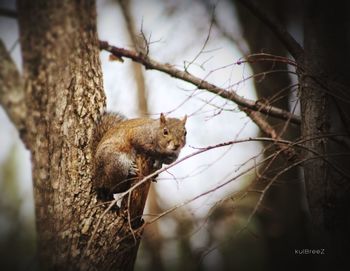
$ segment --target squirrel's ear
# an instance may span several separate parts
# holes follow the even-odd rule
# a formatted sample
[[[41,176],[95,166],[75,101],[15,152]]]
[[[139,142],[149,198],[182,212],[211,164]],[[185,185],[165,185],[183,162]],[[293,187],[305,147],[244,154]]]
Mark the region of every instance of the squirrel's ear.
[[[184,125],[185,125],[187,120],[187,116],[186,114],[182,120],[181,120],[183,124]]]
[[[160,116],[160,123],[163,127],[166,123],[166,119],[163,113],[161,113]]]

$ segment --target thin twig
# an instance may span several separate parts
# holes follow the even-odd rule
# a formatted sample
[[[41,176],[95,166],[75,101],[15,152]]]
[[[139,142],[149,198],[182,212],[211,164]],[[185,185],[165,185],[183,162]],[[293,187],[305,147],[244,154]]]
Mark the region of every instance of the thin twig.
[[[237,39],[233,33],[229,33],[220,23],[217,19],[217,17],[215,13],[216,4],[212,5],[211,1],[206,0],[202,2],[209,16],[209,13],[212,13],[212,22],[214,26],[218,29],[222,36],[230,41],[235,44],[242,55],[246,55],[248,53],[247,46],[244,45],[243,39],[240,35]]]

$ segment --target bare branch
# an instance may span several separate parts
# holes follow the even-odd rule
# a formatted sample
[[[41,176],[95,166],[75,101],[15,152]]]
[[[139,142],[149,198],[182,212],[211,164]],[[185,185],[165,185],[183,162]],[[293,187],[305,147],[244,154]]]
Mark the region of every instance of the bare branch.
[[[221,97],[236,103],[242,111],[245,108],[255,111],[258,111],[264,114],[284,120],[290,120],[291,123],[300,124],[300,117],[289,112],[261,102],[243,98],[233,91],[226,90],[199,78],[185,71],[180,70],[169,64],[164,64],[156,61],[146,56],[134,51],[109,45],[109,43],[105,41],[100,41],[100,49],[105,50],[120,58],[122,57],[126,57],[143,65],[147,69],[152,69],[161,71],[171,76],[188,82],[196,86],[200,89],[204,89]]]
[[[208,13],[208,17],[212,12],[212,24],[216,27],[223,37],[227,39],[237,46],[237,48],[243,56],[248,54],[247,46],[245,44],[244,46],[243,38],[241,37],[235,37],[234,34],[228,32],[220,23],[217,19],[217,17],[215,14],[215,10],[216,6],[211,3],[207,0],[203,1],[203,3],[205,8]]]
[[[302,59],[303,55],[304,55],[304,51],[300,44],[294,39],[286,29],[281,26],[276,19],[269,14],[264,11],[256,2],[249,0],[236,0],[240,3],[253,13],[253,14],[270,28],[270,29],[283,44],[293,57],[297,60]]]
[[[277,143],[286,145],[286,148],[297,148],[304,149],[311,152],[315,156],[308,158],[303,158],[302,156],[298,156],[296,160],[290,165],[277,174],[273,179],[269,181],[268,187],[266,187],[262,190],[252,190],[249,185],[243,193],[254,192],[264,195],[271,185],[275,182],[278,177],[288,170],[299,165],[308,160],[320,158],[330,164],[333,168],[337,170],[337,167],[327,160],[327,157],[319,154],[303,145],[305,141],[313,140],[317,138],[328,137],[343,137],[347,135],[328,134],[330,135],[322,135],[315,137],[305,138],[296,142],[280,139],[281,140],[262,137],[239,139],[201,148],[194,152],[158,170],[147,176],[135,184],[129,189],[110,202],[108,207],[105,211],[99,218],[96,224],[94,232],[90,238],[89,243],[92,240],[98,229],[104,215],[121,199],[129,194],[132,190],[148,181],[153,177],[192,157],[213,149],[219,148],[235,144],[252,141],[261,142],[269,142],[273,144]],[[116,245],[125,239],[133,235],[142,232],[144,228],[170,213],[181,207],[193,202],[199,198],[209,194],[218,190],[241,177],[253,169],[271,159],[273,159],[284,152],[284,150],[279,150],[274,153],[266,157],[257,164],[249,167],[240,173],[217,186],[197,195],[197,196],[178,204],[156,215],[154,215],[155,217],[149,221],[147,221],[135,231],[123,237],[116,242]],[[233,194],[242,194],[242,191],[236,192]],[[262,198],[258,200],[260,204],[263,199]],[[345,175],[346,179],[350,176]],[[106,202],[101,205],[108,204]],[[258,206],[254,212],[255,213],[258,208]],[[94,206],[99,207],[100,205]]]
[[[303,69],[302,68],[301,66],[298,66],[297,62],[293,61],[293,60],[288,58],[288,57],[281,56],[265,53],[256,53],[254,54],[250,54],[246,56],[241,60],[237,61],[236,64],[241,65],[239,64],[246,63],[255,63],[261,61],[277,62],[284,63],[288,65],[291,65],[299,69]]]
[[[24,97],[24,89],[22,79],[19,73],[15,64],[12,60],[5,47],[2,41],[0,39],[0,104],[4,109],[8,116],[15,126],[19,132],[22,138],[25,130],[25,125],[26,109]]]
[[[297,155],[294,149],[287,146],[286,145],[278,142],[282,140],[273,127],[263,118],[259,115],[260,113],[255,111],[247,110],[245,112],[260,129],[264,134],[272,138],[272,139],[276,140],[276,145],[282,152],[286,156],[288,160],[296,159]]]

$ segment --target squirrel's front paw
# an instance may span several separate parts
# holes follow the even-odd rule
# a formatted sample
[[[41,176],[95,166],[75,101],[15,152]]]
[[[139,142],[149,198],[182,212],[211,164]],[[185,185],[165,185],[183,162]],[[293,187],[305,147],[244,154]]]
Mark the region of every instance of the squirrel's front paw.
[[[152,163],[154,164],[152,165],[155,170],[157,170],[161,168],[162,166],[162,162],[160,160],[156,160]]]

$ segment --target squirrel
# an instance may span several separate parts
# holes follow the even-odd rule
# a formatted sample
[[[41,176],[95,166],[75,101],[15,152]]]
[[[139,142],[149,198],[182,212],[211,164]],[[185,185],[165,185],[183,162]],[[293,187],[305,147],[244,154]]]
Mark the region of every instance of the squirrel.
[[[137,155],[141,155],[148,158],[152,159],[154,168],[159,169],[164,164],[169,164],[175,161],[178,157],[181,150],[186,143],[186,130],[185,126],[187,118],[186,114],[183,119],[171,118],[167,118],[161,113],[159,119],[143,118],[127,119],[119,113],[106,113],[103,114],[94,131],[92,144],[93,148],[93,187],[97,192],[98,198],[108,200],[113,198],[113,194],[123,192],[130,188],[131,178],[137,174],[138,170],[135,161]]]

